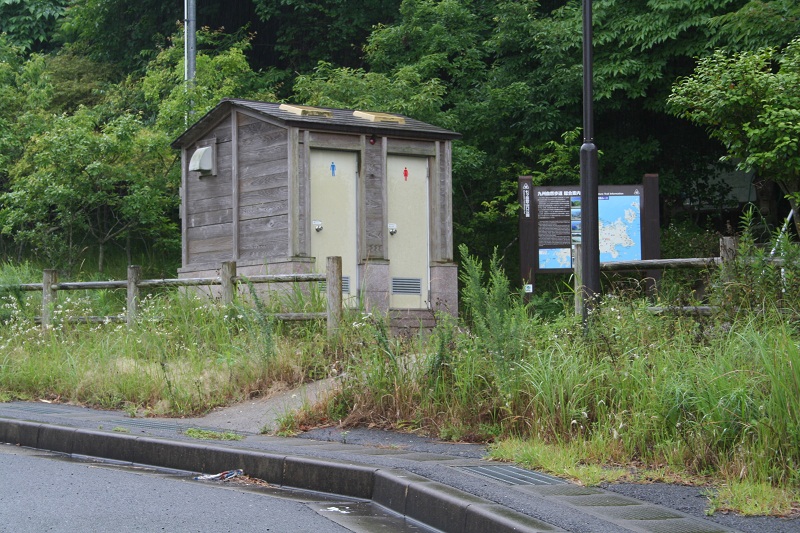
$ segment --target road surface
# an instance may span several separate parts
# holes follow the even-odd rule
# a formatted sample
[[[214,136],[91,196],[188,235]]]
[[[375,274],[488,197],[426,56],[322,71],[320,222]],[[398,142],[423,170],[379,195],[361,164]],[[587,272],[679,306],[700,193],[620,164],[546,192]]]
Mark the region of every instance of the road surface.
[[[360,524],[358,518],[369,505],[339,497],[214,481],[194,481],[188,473],[171,472],[71,459],[47,452],[0,444],[0,532],[28,533],[53,532],[148,532],[261,531],[287,533],[335,533],[353,531],[375,531],[375,520],[385,523],[381,531],[424,531],[394,517],[363,516]],[[345,528],[333,521],[353,522]],[[372,527],[365,527],[363,518],[372,523]]]

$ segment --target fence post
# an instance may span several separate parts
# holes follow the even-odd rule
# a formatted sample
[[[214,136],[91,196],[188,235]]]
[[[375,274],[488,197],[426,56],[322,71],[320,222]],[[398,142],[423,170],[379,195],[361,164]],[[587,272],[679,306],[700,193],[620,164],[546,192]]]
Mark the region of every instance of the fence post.
[[[573,247],[573,256],[572,258],[574,282],[574,304],[576,316],[583,316],[584,310],[583,286],[582,275],[582,246],[580,243],[576,243]]]
[[[236,284],[234,280],[237,274],[237,266],[235,261],[227,261],[222,263],[220,275],[222,290],[221,298],[224,304],[229,305],[233,303],[236,292]]]
[[[734,260],[736,255],[736,237],[720,237],[720,256],[722,263]]]
[[[43,285],[42,302],[41,325],[43,330],[49,329],[52,324],[52,320],[53,308],[57,299],[56,291],[51,287],[58,283],[58,277],[57,270],[53,269],[43,269]]]
[[[327,257],[326,272],[327,314],[327,327],[328,335],[331,336],[335,333],[341,320],[342,314],[342,259],[339,255],[334,257]]]
[[[129,265],[127,271],[127,301],[126,320],[128,327],[134,327],[137,318],[139,302],[139,289],[138,284],[141,279],[141,267],[137,265]]]

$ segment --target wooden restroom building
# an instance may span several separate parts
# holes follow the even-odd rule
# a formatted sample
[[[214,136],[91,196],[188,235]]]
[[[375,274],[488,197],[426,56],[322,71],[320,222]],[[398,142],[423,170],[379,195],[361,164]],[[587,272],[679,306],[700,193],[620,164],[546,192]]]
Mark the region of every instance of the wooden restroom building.
[[[343,297],[346,304],[392,315],[393,326],[429,325],[433,310],[457,313],[457,267],[453,259],[452,212],[452,141],[460,137],[457,133],[396,114],[313,107],[226,98],[185,132],[171,145],[182,154],[181,208],[182,228],[182,266],[179,278],[216,276],[223,261],[235,260],[239,275],[325,272],[326,256],[342,256]]]

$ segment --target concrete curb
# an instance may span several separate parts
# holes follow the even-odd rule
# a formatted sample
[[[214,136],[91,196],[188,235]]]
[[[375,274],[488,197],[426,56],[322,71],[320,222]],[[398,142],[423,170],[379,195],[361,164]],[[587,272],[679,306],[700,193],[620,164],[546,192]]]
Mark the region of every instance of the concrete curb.
[[[397,469],[384,469],[351,462],[318,459],[294,455],[279,455],[244,449],[121,434],[0,418],[0,442],[73,455],[94,457],[150,466],[208,473],[240,468],[249,475],[266,481],[271,484],[369,500],[390,510],[445,533],[530,533],[562,530],[492,502],[420,476]]]

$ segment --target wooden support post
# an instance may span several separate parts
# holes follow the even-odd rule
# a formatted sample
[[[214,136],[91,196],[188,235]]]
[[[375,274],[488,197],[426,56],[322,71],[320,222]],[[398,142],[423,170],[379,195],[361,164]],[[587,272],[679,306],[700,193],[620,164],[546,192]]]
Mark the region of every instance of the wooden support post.
[[[57,298],[57,291],[53,289],[53,285],[58,284],[58,277],[57,270],[51,269],[45,269],[43,272],[43,285],[42,302],[41,325],[43,330],[49,329],[52,324],[53,311]]]
[[[138,285],[141,279],[141,267],[137,265],[129,265],[127,271],[127,299],[126,320],[128,327],[132,327],[135,325],[138,313],[138,309],[140,298]]]
[[[737,245],[735,237],[720,237],[720,258],[723,263],[731,261],[735,259]]]
[[[642,236],[641,234],[642,259],[661,259],[660,241],[659,174],[643,174],[643,193],[641,206]],[[653,302],[657,300],[658,290],[658,284],[662,276],[662,270],[648,270],[645,274],[645,285],[647,294]]]
[[[722,274],[722,281],[726,283],[732,281],[732,272],[725,267],[732,267],[731,262],[732,264],[736,257],[737,241],[735,237],[720,237],[720,267]]]
[[[222,288],[222,302],[227,305],[231,305],[234,301],[237,290],[235,280],[237,273],[237,266],[235,261],[222,262],[222,267],[220,272],[220,276]]]
[[[327,313],[327,330],[329,336],[333,336],[337,330],[342,317],[342,258],[338,256],[333,257],[327,257],[326,270]]]
[[[573,263],[574,289],[574,298],[575,312],[576,316],[583,316],[584,312],[584,290],[582,280],[582,248],[581,244],[575,244],[572,251],[573,255],[572,259]]]

